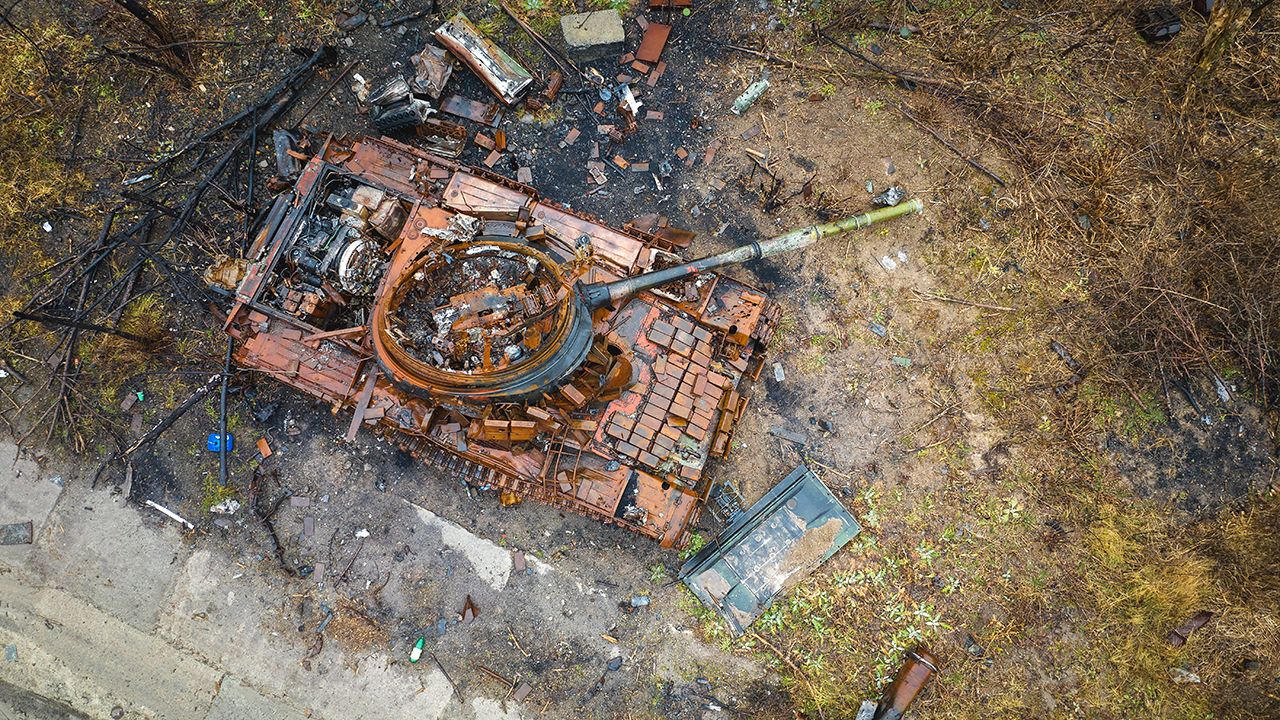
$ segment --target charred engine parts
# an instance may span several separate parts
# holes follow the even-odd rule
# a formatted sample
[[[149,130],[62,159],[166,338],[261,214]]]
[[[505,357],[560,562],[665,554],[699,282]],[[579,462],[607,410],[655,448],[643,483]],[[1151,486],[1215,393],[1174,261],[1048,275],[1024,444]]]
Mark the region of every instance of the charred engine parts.
[[[369,95],[368,102],[372,105],[371,121],[378,130],[384,133],[390,133],[402,129],[415,127],[424,123],[430,115],[435,113],[429,102],[414,95],[409,82],[402,77],[396,77],[391,80]]]
[[[278,300],[284,312],[316,320],[327,319],[337,307],[349,304],[343,293],[357,298],[372,296],[384,272],[386,257],[384,246],[398,235],[406,217],[405,209],[399,200],[376,188],[343,180],[325,185],[323,202],[301,225],[284,258],[284,263],[293,270]]]
[[[410,83],[414,92],[425,94],[437,100],[441,97],[445,86],[452,75],[453,65],[446,51],[442,48],[427,44],[422,51],[411,56],[411,61],[415,71],[415,77]]]
[[[922,209],[918,201],[756,242],[701,260],[681,262],[673,245],[654,234],[616,229],[537,196],[531,188],[386,138],[349,140],[329,137],[301,172],[293,192],[279,196],[250,250],[248,267],[216,267],[209,275],[224,285],[241,277],[226,327],[236,341],[235,361],[353,413],[347,438],[372,425],[416,456],[474,485],[499,490],[505,504],[529,498],[563,507],[656,539],[666,548],[683,545],[712,489],[705,465],[729,453],[732,435],[747,406],[743,384],[757,376],[781,308],[756,290],[713,269],[807,246],[826,236]]]

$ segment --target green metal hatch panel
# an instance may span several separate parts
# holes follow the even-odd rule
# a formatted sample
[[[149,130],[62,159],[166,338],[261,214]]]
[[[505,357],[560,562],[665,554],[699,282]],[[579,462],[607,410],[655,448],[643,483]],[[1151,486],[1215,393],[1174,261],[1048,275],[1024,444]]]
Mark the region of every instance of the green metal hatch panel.
[[[861,527],[818,477],[805,466],[800,466],[736,519],[709,544],[681,567],[680,578],[701,600],[724,618],[735,636],[741,635],[780,594],[800,581],[858,534]]]

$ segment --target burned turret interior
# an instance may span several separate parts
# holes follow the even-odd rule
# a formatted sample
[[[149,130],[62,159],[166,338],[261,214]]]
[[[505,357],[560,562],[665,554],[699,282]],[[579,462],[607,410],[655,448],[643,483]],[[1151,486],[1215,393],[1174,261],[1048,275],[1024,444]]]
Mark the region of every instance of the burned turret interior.
[[[657,539],[665,546],[681,546],[710,493],[707,462],[727,454],[735,425],[748,403],[738,387],[756,374],[779,311],[763,294],[726,276],[706,271],[599,308],[582,302],[580,287],[631,277],[670,265],[678,249],[664,238],[638,231],[619,230],[539,197],[535,189],[387,139],[328,139],[306,166],[293,191],[281,194],[255,237],[226,327],[237,341],[236,362],[261,370],[353,414],[349,438],[363,426],[375,429],[421,459],[460,474],[473,485],[499,489],[505,501],[531,499],[558,505]]]

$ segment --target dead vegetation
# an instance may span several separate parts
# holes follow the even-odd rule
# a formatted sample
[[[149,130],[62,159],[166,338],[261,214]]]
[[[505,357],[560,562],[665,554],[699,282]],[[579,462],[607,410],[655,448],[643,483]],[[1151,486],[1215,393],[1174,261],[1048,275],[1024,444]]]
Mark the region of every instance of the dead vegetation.
[[[1253,14],[1209,73],[1197,70],[1205,22],[1183,7],[1184,32],[1168,45],[1146,45],[1133,31],[1132,5],[1121,3],[933,3],[872,3],[829,2],[792,15],[793,51],[775,63],[814,67],[830,61],[881,72],[885,104],[969,163],[971,191],[945,191],[953,222],[931,257],[956,295],[980,302],[971,340],[935,348],[972,381],[983,410],[997,420],[1017,460],[993,472],[963,462],[969,448],[938,423],[912,445],[928,452],[890,455],[898,472],[917,473],[915,456],[944,462],[954,472],[945,489],[918,497],[875,494],[876,477],[859,477],[851,485],[864,489],[857,514],[883,541],[865,546],[853,564],[801,589],[763,618],[760,642],[744,641],[790,676],[796,701],[815,715],[843,718],[858,708],[847,687],[879,687],[902,649],[917,641],[944,648],[948,662],[928,717],[1016,716],[1265,717],[1274,709],[1263,658],[1276,657],[1277,587],[1265,580],[1280,561],[1268,521],[1280,507],[1274,497],[1247,498],[1196,524],[1160,499],[1140,500],[1098,445],[1109,434],[1148,442],[1173,414],[1169,399],[1183,387],[1238,383],[1235,394],[1274,413],[1280,303],[1279,203],[1276,197],[1278,62],[1274,12]],[[1165,636],[1200,608],[1215,614],[1198,641],[1173,649]],[[1049,352],[1043,330],[1062,338],[1086,364],[1083,382]]]
[[[812,22],[879,65],[901,71],[894,101],[1009,185],[997,200],[998,181],[975,168],[973,177],[986,191],[959,197],[948,248],[937,252],[967,296],[1021,309],[1016,316],[983,315],[969,351],[995,359],[988,369],[967,368],[984,406],[1018,446],[1037,448],[995,479],[969,476],[965,448],[944,420],[905,444],[955,473],[943,489],[918,497],[870,491],[874,478],[858,478],[862,493],[852,507],[871,531],[902,523],[883,545],[864,535],[862,551],[775,606],[741,647],[771,658],[788,674],[799,707],[830,717],[852,715],[862,690],[883,684],[907,646],[919,640],[950,648],[949,664],[927,709],[931,717],[1038,716],[1048,692],[1059,715],[1153,717],[1266,716],[1261,672],[1245,669],[1241,660],[1280,655],[1280,545],[1275,541],[1280,505],[1268,498],[1197,525],[1182,525],[1159,503],[1135,502],[1097,451],[1097,435],[1113,430],[1140,438],[1165,419],[1159,400],[1168,383],[1197,374],[1242,379],[1243,395],[1267,408],[1276,403],[1280,302],[1278,226],[1280,54],[1274,9],[1254,15],[1209,74],[1194,72],[1204,23],[1184,13],[1188,28],[1169,46],[1149,47],[1133,36],[1129,3],[1064,1],[1007,8],[1001,2],[939,3],[925,14],[898,0],[868,5],[837,0],[795,14],[795,31],[812,55],[848,57],[814,34]],[[69,80],[64,70],[95,50],[65,28],[51,25],[0,35],[0,132],[13,140],[0,145],[0,254],[9,270],[3,308],[14,311],[55,271],[35,219],[72,203],[87,183],[66,161],[78,142],[81,107],[116,108],[119,89],[101,78]],[[140,286],[93,318],[136,337],[103,332],[81,342],[74,356],[92,407],[114,407],[127,374],[157,367],[167,351],[188,359],[200,354],[169,335],[173,309]],[[1068,403],[1026,391],[1025,376],[1054,385],[1041,340],[1019,324],[1059,328],[1090,361],[1092,375]],[[179,75],[161,69],[179,85],[233,76],[212,44],[188,57],[163,56]],[[359,612],[337,615],[331,627],[356,648],[385,644],[385,634]],[[803,370],[820,374],[833,337],[797,338],[785,323],[776,340],[807,350]],[[1167,647],[1168,630],[1202,607],[1216,613],[1212,625],[1184,648]],[[158,5],[177,32],[211,42],[240,42],[195,34],[200,8],[172,2]],[[19,353],[61,342],[55,334],[23,321],[8,329]],[[308,28],[329,28],[332,8],[296,1],[287,8]],[[137,48],[115,42],[108,63],[119,72],[138,72]],[[529,9],[535,26],[548,31],[563,2]],[[1201,685],[1172,684],[1169,672],[1194,666]],[[867,27],[872,21],[919,28],[908,36]],[[132,257],[108,267],[112,283],[132,268]],[[871,42],[900,46],[885,57],[869,53]],[[999,269],[1008,262],[1028,269],[1026,279]],[[251,2],[240,8],[249,18],[269,11]],[[982,150],[989,140],[1006,162]]]
[[[957,137],[988,135],[1027,182],[1012,193],[1019,234],[1004,241],[1007,248],[1075,276],[1086,301],[1072,314],[1079,333],[1122,372],[1142,382],[1153,376],[1234,370],[1248,375],[1260,404],[1270,406],[1277,361],[1276,328],[1280,326],[1280,288],[1273,280],[1280,266],[1275,243],[1280,204],[1274,185],[1280,151],[1274,106],[1280,94],[1280,56],[1270,15],[1255,16],[1210,73],[1198,74],[1195,63],[1205,23],[1188,10],[1183,34],[1166,45],[1148,45],[1135,35],[1130,4],[1061,2],[1005,10],[998,4],[941,5],[926,14],[909,13],[905,4],[889,3],[876,9],[896,25],[920,27],[903,55],[924,68],[912,72],[928,78],[915,95],[931,95],[938,102],[924,105],[920,113],[935,123],[946,123],[945,107],[963,109],[963,125],[947,129]],[[860,30],[859,13],[833,10],[830,15],[843,18],[827,30]]]

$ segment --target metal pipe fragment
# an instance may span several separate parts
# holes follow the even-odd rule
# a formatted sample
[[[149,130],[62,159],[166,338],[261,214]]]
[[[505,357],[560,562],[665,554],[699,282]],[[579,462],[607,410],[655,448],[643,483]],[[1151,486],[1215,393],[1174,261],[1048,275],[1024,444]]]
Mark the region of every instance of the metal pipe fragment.
[[[912,199],[894,206],[882,208],[834,222],[803,228],[761,241],[754,242],[714,255],[660,270],[608,283],[595,283],[583,285],[581,289],[585,302],[593,309],[617,302],[641,292],[710,270],[805,248],[828,236],[839,234],[905,215],[923,211],[923,203],[918,199]]]

